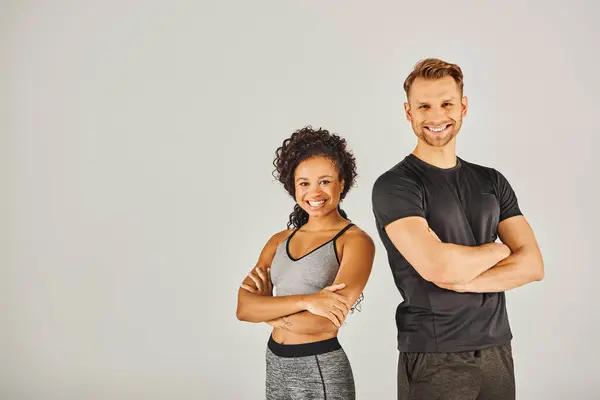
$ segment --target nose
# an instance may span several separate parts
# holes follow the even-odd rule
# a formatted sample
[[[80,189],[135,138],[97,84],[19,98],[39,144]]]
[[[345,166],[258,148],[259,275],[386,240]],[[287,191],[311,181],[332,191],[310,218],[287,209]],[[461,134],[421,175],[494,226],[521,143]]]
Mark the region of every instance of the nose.
[[[308,194],[312,195],[317,194],[319,194],[321,191],[320,185],[318,183],[316,184],[310,185],[308,192]]]
[[[432,122],[430,123],[434,123],[442,122],[446,120],[446,110],[441,107],[432,107],[429,112],[428,119]]]

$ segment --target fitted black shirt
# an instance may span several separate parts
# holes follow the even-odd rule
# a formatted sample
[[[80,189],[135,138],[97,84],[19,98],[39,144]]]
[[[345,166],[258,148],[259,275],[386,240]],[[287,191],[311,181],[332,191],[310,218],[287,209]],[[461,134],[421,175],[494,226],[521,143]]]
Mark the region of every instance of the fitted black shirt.
[[[380,176],[374,184],[372,195],[373,210],[379,235],[387,251],[388,259],[396,285],[403,298],[396,311],[396,321],[398,332],[398,350],[405,352],[450,352],[475,350],[508,343],[513,338],[507,317],[505,293],[460,293],[440,288],[434,284],[423,279],[394,246],[384,228],[390,223],[402,218],[413,216],[423,217],[442,242],[468,246],[475,246],[496,241],[498,224],[505,219],[518,215],[522,215],[514,192],[506,178],[497,170],[467,162],[457,157],[457,166],[447,169],[436,167],[410,154],[401,162]]]

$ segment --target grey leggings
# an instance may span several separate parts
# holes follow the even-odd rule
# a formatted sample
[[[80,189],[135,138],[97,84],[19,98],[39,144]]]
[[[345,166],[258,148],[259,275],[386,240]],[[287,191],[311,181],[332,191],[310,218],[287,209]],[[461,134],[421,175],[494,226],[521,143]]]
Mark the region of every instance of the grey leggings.
[[[355,388],[353,376],[349,361],[337,338],[311,343],[295,345],[283,345],[277,343],[270,337],[266,352],[266,400],[355,400]]]

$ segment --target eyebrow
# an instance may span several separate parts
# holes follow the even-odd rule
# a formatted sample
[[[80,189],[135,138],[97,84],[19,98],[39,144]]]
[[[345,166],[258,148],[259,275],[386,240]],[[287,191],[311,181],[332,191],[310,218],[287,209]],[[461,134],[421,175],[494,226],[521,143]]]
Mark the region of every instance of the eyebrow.
[[[318,179],[329,178],[333,179],[333,177],[329,175],[321,175],[323,176],[319,176]],[[304,177],[300,177],[296,179],[296,181],[303,180],[309,180],[309,179]]]
[[[441,101],[441,103],[453,102],[456,100],[452,98],[448,98]],[[420,101],[416,103],[420,106],[423,105],[429,105],[430,103],[428,102]]]

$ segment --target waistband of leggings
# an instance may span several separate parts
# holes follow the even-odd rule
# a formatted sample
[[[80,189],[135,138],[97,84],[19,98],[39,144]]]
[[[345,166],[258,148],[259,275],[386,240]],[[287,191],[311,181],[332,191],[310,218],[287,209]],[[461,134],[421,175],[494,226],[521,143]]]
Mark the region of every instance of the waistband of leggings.
[[[297,357],[301,357],[318,355],[341,349],[341,345],[336,337],[321,341],[302,344],[280,344],[274,341],[273,337],[271,336],[268,342],[268,347],[274,355],[281,357],[286,357],[290,358]]]

